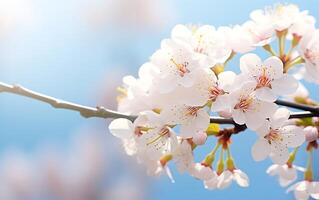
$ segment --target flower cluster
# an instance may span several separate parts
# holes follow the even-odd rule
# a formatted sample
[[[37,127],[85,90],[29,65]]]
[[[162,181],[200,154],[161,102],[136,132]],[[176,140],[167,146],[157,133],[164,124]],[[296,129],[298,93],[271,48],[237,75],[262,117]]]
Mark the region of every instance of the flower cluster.
[[[195,26],[176,25],[171,32],[171,37],[162,41],[161,46],[139,70],[138,77],[128,76],[123,78],[123,86],[119,88],[120,93],[118,110],[123,113],[137,116],[134,122],[123,118],[113,120],[109,127],[112,134],[121,139],[127,154],[136,156],[139,162],[145,165],[149,174],[155,175],[166,174],[173,180],[167,164],[170,161],[174,161],[180,173],[187,172],[194,177],[203,181],[206,189],[224,189],[234,181],[241,187],[246,187],[250,184],[248,176],[236,166],[230,151],[231,135],[240,133],[247,128],[256,132],[258,139],[252,147],[252,157],[257,161],[270,157],[274,164],[268,171],[272,175],[279,175],[281,184],[285,186],[296,179],[296,167],[292,164],[297,150],[289,154],[289,148],[299,148],[306,140],[312,144],[307,150],[316,148],[318,133],[317,126],[313,124],[309,127],[297,120],[291,119],[289,110],[276,104],[278,98],[289,95],[291,96],[302,87],[296,78],[304,77],[308,80],[319,83],[319,36],[315,26],[315,19],[294,5],[278,5],[273,8],[253,11],[250,16],[250,20],[243,24],[231,27]],[[317,183],[309,175],[305,181],[292,187],[298,200],[300,195],[310,194],[317,199],[319,193]],[[193,150],[205,144],[208,136],[214,136],[217,140],[216,145],[200,163],[194,159]],[[232,120],[233,127],[223,129],[210,118],[217,115]],[[264,59],[251,52],[261,47],[271,56]],[[239,74],[226,70],[226,65],[234,65],[240,68]],[[296,75],[287,73],[291,68],[298,65],[301,72]],[[273,48],[273,41],[278,41],[278,54]],[[233,62],[234,57],[240,54],[239,63]],[[220,154],[214,168],[215,158],[218,150]],[[288,52],[286,45],[290,42]],[[300,96],[299,101],[306,99]]]

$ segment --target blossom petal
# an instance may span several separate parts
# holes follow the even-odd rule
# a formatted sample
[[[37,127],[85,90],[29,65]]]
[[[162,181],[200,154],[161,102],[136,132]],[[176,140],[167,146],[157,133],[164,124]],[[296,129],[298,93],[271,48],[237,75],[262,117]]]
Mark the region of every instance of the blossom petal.
[[[263,88],[258,88],[256,91],[256,97],[261,100],[269,102],[274,102],[277,98],[277,96],[273,93],[271,89],[267,87],[261,87]]]
[[[240,170],[234,170],[233,174],[234,176],[234,178],[239,186],[244,187],[248,187],[249,185],[249,177],[246,175],[248,174],[246,174]]]
[[[283,142],[289,147],[297,147],[301,145],[305,142],[305,135],[303,129],[299,127],[293,125],[289,125],[287,126],[286,126],[281,129],[283,133],[282,135],[283,139]]]
[[[277,57],[275,56],[273,56],[265,60],[263,64],[266,68],[266,72],[267,76],[268,77],[272,79],[277,79],[283,76],[283,64],[281,60]]]
[[[287,146],[283,144],[282,143],[277,141],[273,141],[271,145],[271,152],[270,157],[275,164],[277,164],[282,165],[286,163],[289,157],[289,152]]]
[[[252,156],[255,161],[260,161],[266,159],[268,155],[269,155],[271,150],[268,141],[262,138],[259,138],[256,143],[252,146],[251,152]]]
[[[270,118],[271,126],[272,129],[276,129],[279,128],[289,119],[290,113],[288,109],[281,107],[282,108],[278,108],[275,112]]]
[[[231,182],[232,184],[233,174],[228,170],[224,171],[218,178],[218,183],[217,185],[218,189],[224,189],[230,186]]]
[[[277,79],[272,82],[272,91],[277,94],[280,95],[286,95],[294,93],[297,90],[298,86],[298,82],[293,76],[286,74],[285,74],[279,79]]]
[[[262,63],[262,62],[259,56],[255,54],[251,53],[250,53],[243,55],[240,59],[240,68],[241,72],[250,74],[253,71],[255,71],[255,69],[261,67]]]
[[[112,135],[118,138],[122,139],[126,139],[130,138],[133,134],[134,127],[132,122],[130,120],[122,118],[119,118],[112,121],[109,126],[109,129]]]

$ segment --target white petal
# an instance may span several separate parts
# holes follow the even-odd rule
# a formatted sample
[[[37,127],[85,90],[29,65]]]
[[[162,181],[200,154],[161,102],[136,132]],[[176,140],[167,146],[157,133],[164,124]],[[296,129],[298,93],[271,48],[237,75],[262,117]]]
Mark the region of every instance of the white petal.
[[[305,142],[305,135],[302,128],[291,125],[287,126],[286,126],[281,129],[283,133],[282,135],[283,139],[283,142],[289,147],[297,147],[301,145]]]
[[[271,145],[271,152],[270,157],[275,164],[277,164],[282,165],[286,163],[289,157],[289,152],[287,146],[286,146],[280,142],[275,142],[273,141]]]
[[[240,70],[244,73],[250,73],[251,71],[255,71],[255,68],[261,67],[262,63],[262,62],[258,55],[250,53],[243,55],[240,59]]]
[[[282,166],[275,164],[271,165],[266,171],[266,173],[270,175],[270,176],[274,176],[278,174],[279,172],[279,168]]]
[[[251,152],[252,156],[255,161],[260,161],[266,159],[267,157],[270,153],[270,146],[267,140],[261,138],[257,140],[257,141],[253,146],[251,150]]]
[[[286,95],[294,93],[297,90],[298,86],[298,81],[292,76],[285,74],[279,79],[274,80],[272,83],[272,91],[277,94],[280,95]]]
[[[247,112],[245,113],[246,123],[247,127],[252,130],[256,130],[260,128],[265,123],[266,119],[267,118],[263,116],[264,114],[252,112]]]
[[[217,185],[218,189],[224,189],[230,186],[231,182],[232,184],[233,174],[228,170],[224,171],[218,178],[218,183]]]
[[[277,96],[273,93],[271,89],[267,87],[261,87],[263,88],[258,88],[256,91],[256,97],[261,100],[269,102],[274,102],[277,98]]]
[[[281,107],[282,108],[278,108],[272,116],[270,117],[271,127],[274,129],[280,128],[289,118],[290,114],[289,110],[287,108]]]
[[[130,120],[122,118],[120,118],[112,121],[109,126],[109,129],[112,135],[121,139],[127,139],[133,136],[134,127],[132,122]]]
[[[234,174],[233,172],[234,178],[239,186],[244,187],[248,187],[249,185],[249,177],[246,175],[248,174],[246,174],[240,170],[234,170]]]
[[[211,108],[213,112],[217,112],[229,109],[230,104],[229,101],[229,95],[225,94],[226,95],[219,95],[216,99],[214,103],[213,101],[212,107],[213,108]]]
[[[242,111],[238,110],[234,110],[232,114],[233,114],[233,118],[236,123],[239,124],[244,124],[246,120],[245,117],[244,113]]]
[[[204,181],[204,185],[205,189],[212,190],[216,189],[217,187],[218,182],[217,175],[212,178],[208,180]]]
[[[222,89],[229,92],[230,88],[234,82],[237,75],[234,72],[230,71],[226,71],[221,73],[218,75],[218,86]]]
[[[273,56],[265,60],[263,64],[266,69],[266,73],[269,78],[273,79],[277,79],[283,76],[283,64],[281,60],[277,57],[275,56]]]
[[[270,122],[267,120],[266,119],[262,126],[257,129],[256,130],[255,132],[257,133],[259,137],[263,137],[265,136],[269,133],[270,129]]]
[[[279,177],[279,183],[281,187],[286,187],[293,182],[295,181],[293,180],[288,180],[281,177]]]

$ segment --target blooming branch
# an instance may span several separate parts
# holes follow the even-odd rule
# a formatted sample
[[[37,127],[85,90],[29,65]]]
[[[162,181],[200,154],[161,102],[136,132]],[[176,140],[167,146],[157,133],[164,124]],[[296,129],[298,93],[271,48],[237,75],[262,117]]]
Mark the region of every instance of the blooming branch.
[[[36,92],[19,85],[11,85],[1,82],[0,83],[0,93],[3,92],[10,93],[26,97],[49,104],[50,105],[55,108],[60,109],[70,110],[79,112],[82,117],[89,118],[95,117],[108,119],[109,118],[113,119],[120,118],[130,119],[128,120],[133,121],[137,118],[135,115],[129,115],[105,108],[101,106],[97,106],[96,108],[82,105],[52,97],[47,95]],[[289,118],[303,118],[319,116],[318,108],[312,106],[308,106],[287,101],[282,100],[278,100],[275,102],[279,105],[296,108],[303,110],[311,112],[292,112]],[[236,122],[232,118],[214,117],[210,116],[210,123],[225,124],[232,124],[236,125]]]

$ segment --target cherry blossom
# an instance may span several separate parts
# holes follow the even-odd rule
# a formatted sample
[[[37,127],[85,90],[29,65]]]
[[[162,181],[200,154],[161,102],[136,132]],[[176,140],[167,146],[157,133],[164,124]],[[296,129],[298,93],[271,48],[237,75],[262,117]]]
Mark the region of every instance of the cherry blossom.
[[[309,199],[310,195],[313,199],[319,199],[319,182],[302,181],[295,184],[288,188],[287,192],[295,191],[294,192],[295,198],[298,200],[305,200]]]
[[[283,63],[279,58],[274,56],[267,59],[263,62],[261,60],[256,54],[247,54],[242,56],[240,60],[240,68],[242,72],[250,77],[256,81],[256,97],[260,99],[266,101],[271,102],[275,101],[278,95],[290,94],[297,90],[298,84],[297,80],[293,77],[289,75],[283,73]]]
[[[210,190],[217,189],[224,189],[230,186],[233,181],[235,181],[239,186],[244,187],[248,187],[249,185],[249,179],[247,175],[242,171],[238,169],[234,169],[236,170],[227,170],[223,172],[219,176],[215,176],[212,178],[204,182],[205,188]]]
[[[268,168],[266,172],[270,175],[273,176],[278,176],[278,179],[281,186],[284,187],[288,186],[296,180],[297,180],[297,170],[299,171],[303,171],[304,173],[305,169],[304,168],[292,165],[293,166],[289,166],[286,164],[282,165],[274,164]]]
[[[256,83],[251,81],[247,81],[237,90],[236,90],[229,95],[231,108],[233,117],[236,123],[241,124],[246,124],[249,129],[255,130],[261,126],[264,122],[266,118],[270,116],[276,109],[276,105],[273,103],[262,101],[257,99],[255,91]]]
[[[297,147],[301,145],[305,140],[305,136],[302,128],[292,125],[285,125],[289,117],[289,111],[284,108],[279,108],[269,119],[269,121],[266,121],[264,125],[255,131],[259,134],[259,138],[253,146],[251,151],[253,158],[258,161],[264,160],[268,155],[275,164],[283,164],[287,161],[289,156],[288,147]]]
[[[311,31],[302,38],[300,42],[301,52],[302,57],[305,61],[305,67],[307,76],[304,77],[310,77],[307,79],[318,84],[319,82],[319,52],[318,54],[319,48],[319,31],[317,30],[316,30],[312,32]]]
[[[159,70],[159,79],[161,83],[159,88],[161,93],[167,93],[172,91],[178,86],[189,87],[193,85],[194,79],[194,71],[201,67],[198,59],[195,55],[190,45],[186,43],[182,42],[178,40],[173,40],[167,39],[162,41],[161,49],[157,51],[152,55],[151,59],[151,63],[155,65]]]
[[[226,38],[223,34],[215,29],[215,27],[207,25],[199,26],[200,27],[192,26],[188,27],[180,24],[174,27],[172,31],[172,38],[176,40],[181,40],[191,44],[192,48],[199,58],[203,66],[212,67],[216,64],[220,63],[224,63],[230,56],[233,50],[227,45]]]
[[[196,106],[189,106],[184,104],[182,105],[177,105],[170,107],[166,108],[165,107],[161,113],[162,118],[166,120],[168,124],[175,125],[180,125],[180,128],[179,135],[184,138],[190,138],[194,136],[197,132],[206,130],[209,124],[210,117],[207,110],[204,108]]]

